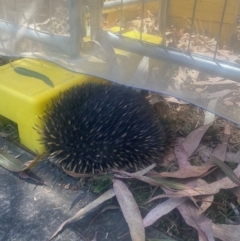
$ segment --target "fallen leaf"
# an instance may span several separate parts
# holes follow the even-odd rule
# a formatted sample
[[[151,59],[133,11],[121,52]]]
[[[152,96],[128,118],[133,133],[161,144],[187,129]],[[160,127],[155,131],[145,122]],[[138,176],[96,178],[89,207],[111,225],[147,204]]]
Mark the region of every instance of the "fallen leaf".
[[[154,163],[149,166],[141,170],[134,173],[133,174],[137,176],[142,176],[146,174],[156,166],[156,164]]]
[[[218,144],[216,148],[214,150],[212,154],[212,156],[214,156],[222,161],[222,162],[225,161],[226,157],[227,148],[228,142],[230,135],[230,125],[228,124],[227,123],[224,127],[224,132],[221,142],[221,144]]]
[[[205,115],[203,116],[205,116],[204,121],[204,125],[214,122],[215,118],[215,114],[208,111],[205,111]]]
[[[223,241],[239,241],[240,233],[240,225],[234,225],[218,224],[214,224],[213,222],[212,227],[214,237],[218,238]]]
[[[113,189],[111,189],[107,191],[95,200],[80,210],[73,216],[62,223],[49,240],[51,240],[59,234],[67,224],[69,224],[75,221],[77,221],[84,217],[86,214],[90,212],[104,202],[111,198],[115,196],[115,193]]]
[[[161,98],[163,97],[158,94],[154,94],[156,93],[152,94],[149,96],[148,97],[148,101],[153,105],[161,101],[162,101],[163,98]]]
[[[170,189],[173,191],[178,190],[183,190],[188,189],[188,186],[187,185],[180,182],[169,180],[171,179],[164,178],[154,177],[156,178],[151,178],[155,181],[156,181],[161,184],[162,187]]]
[[[203,195],[205,196],[200,196],[198,200],[196,201],[201,201],[201,205],[199,207],[199,213],[202,213],[206,211],[212,204],[214,199],[214,195]],[[197,187],[200,187],[204,185],[207,185],[207,182],[201,179],[198,179],[196,182]]]
[[[237,184],[233,182],[227,177],[221,179],[204,186],[194,188],[190,189],[187,189],[179,191],[166,194],[163,194],[156,196],[150,200],[149,201],[149,202],[160,198],[171,197],[177,198],[178,197],[190,197],[204,195],[210,195],[218,193],[220,190],[221,189],[230,189],[235,187],[238,186]],[[238,166],[234,171],[237,176],[240,176],[240,165],[238,165]]]
[[[231,101],[224,101],[224,104],[227,106],[233,106],[235,104]]]
[[[192,226],[197,230],[198,234],[198,241],[214,241],[213,234],[212,235],[211,225],[209,228],[209,223],[211,224],[211,220],[204,216],[197,206],[197,204],[193,197],[193,190],[200,190],[204,187],[208,187],[207,183],[196,182],[195,180],[189,181],[186,185],[192,189],[188,189],[181,191],[174,193],[168,190],[165,190],[166,196],[171,195],[175,196],[178,192],[178,194],[187,192],[190,195],[188,195],[195,204],[196,206],[193,206],[189,200],[182,203],[177,208],[188,225]],[[188,161],[188,159],[198,147],[203,136],[208,129],[213,123],[210,123],[199,128],[190,133],[180,145],[174,147],[176,157],[179,165],[180,170],[177,172],[182,175],[186,175],[186,171],[190,176],[191,170],[195,170],[195,174],[197,172],[199,167],[193,167]],[[204,165],[205,169],[204,168],[204,173],[209,172],[210,168],[206,169],[206,165]],[[198,189],[197,184],[206,184],[199,187],[201,189]],[[203,207],[208,208],[204,206],[202,202]],[[150,200],[151,202],[154,198]]]
[[[87,174],[77,173],[70,171],[66,170],[62,165],[62,170],[68,175],[74,178],[90,177],[94,176],[92,175],[94,174]]]
[[[24,76],[33,78],[41,80],[49,86],[52,87],[54,87],[54,85],[50,78],[47,76],[41,73],[28,69],[21,67],[14,67],[14,71],[19,74]]]
[[[112,210],[119,209],[119,207],[115,205],[108,205],[108,206],[102,209],[101,212],[96,215],[89,224],[89,226],[92,225],[92,224],[100,214],[101,214],[108,210]]]
[[[205,146],[202,146],[198,151],[199,154],[201,158],[204,162],[208,162],[211,155],[213,151],[212,149]]]
[[[149,166],[139,171],[133,173],[129,173],[125,171],[114,169],[112,169],[112,171],[120,174],[124,176],[131,177],[142,176],[146,174],[153,169],[156,165],[154,162],[153,164],[152,164]]]
[[[23,166],[23,162],[22,162],[18,159],[17,159],[12,155],[7,153],[0,150],[0,165],[6,169],[13,172],[19,172],[21,171]]]
[[[10,135],[11,137],[11,133],[0,132],[0,137],[5,138],[9,137]]]
[[[184,168],[189,167],[191,166],[189,162],[188,163],[188,158],[189,158],[188,154],[184,148],[182,144],[178,145],[177,144],[174,148],[174,150],[177,161],[178,164],[180,169],[186,169]]]
[[[162,216],[167,214],[180,205],[188,199],[185,197],[182,198],[171,198],[164,202],[160,204],[159,204],[148,213],[143,220],[144,226],[145,227],[147,227],[151,225],[156,221],[162,217]]]
[[[240,185],[240,181],[238,176],[234,173],[234,171],[222,161],[220,160],[216,157],[215,156],[211,156],[211,161],[212,161],[218,165],[221,169],[227,176],[231,180],[238,185]]]
[[[173,172],[163,172],[158,174],[159,177],[165,177],[178,178],[182,179],[183,178],[187,178],[198,177],[202,176],[206,173],[209,173],[209,170],[213,171],[217,168],[216,165],[212,164],[205,164],[207,165],[199,166],[188,166],[177,171]],[[149,177],[153,177],[155,176],[151,176]]]
[[[224,90],[215,92],[205,94],[201,97],[208,99],[222,98],[224,96],[229,94],[233,92],[233,90],[227,89]]]
[[[204,125],[209,124],[214,122],[215,118],[215,114],[211,112],[207,111],[205,111]],[[218,102],[218,99],[213,99],[209,101],[208,105],[208,109],[213,109],[211,110],[215,109]]]
[[[145,229],[143,223],[143,222],[140,211],[136,202],[132,194],[129,190],[127,186],[121,181],[116,179],[113,179],[113,188],[122,211],[125,219],[128,224],[132,241],[145,241]]]
[[[143,174],[148,172],[152,170],[154,164],[141,171],[133,173],[129,173],[125,171],[121,171],[114,169],[114,173],[115,172],[120,174],[114,174],[115,177],[122,178],[134,178],[141,181],[149,184],[153,186],[157,186],[175,189],[178,190],[182,190],[187,188],[187,186],[181,183],[166,179],[157,177],[151,178],[147,176],[143,176]],[[152,172],[155,173],[157,172]]]
[[[183,217],[185,221],[188,225],[193,227],[198,231],[198,235],[199,241],[214,241],[213,232],[212,234],[212,229],[211,224],[212,226],[212,221],[203,215],[204,214],[199,213],[195,206],[193,206],[189,201],[187,202],[186,202],[177,207],[179,211]]]
[[[171,96],[167,97],[162,97],[167,101],[173,103],[178,103],[176,104],[184,105],[189,104],[189,103],[178,99],[174,97],[169,97]]]
[[[186,152],[189,158],[192,155],[199,145],[200,142],[202,138],[208,129],[212,124],[212,123],[205,125],[198,128],[190,133],[185,139],[182,143],[182,145]]]
[[[240,153],[236,153],[228,152],[226,154],[226,161],[238,163],[239,165],[240,161]]]
[[[178,190],[183,190],[189,187],[181,183],[172,181],[167,179],[161,178],[156,177],[152,178],[145,176],[131,176],[131,172],[130,175],[128,176],[121,176],[123,175],[114,174],[115,177],[122,178],[134,178],[143,182],[150,184],[152,186],[164,187],[173,189]]]

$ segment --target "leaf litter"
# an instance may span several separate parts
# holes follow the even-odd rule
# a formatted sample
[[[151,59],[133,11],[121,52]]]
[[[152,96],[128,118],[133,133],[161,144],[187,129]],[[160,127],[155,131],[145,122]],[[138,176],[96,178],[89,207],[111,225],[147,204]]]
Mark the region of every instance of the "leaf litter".
[[[228,226],[231,228],[228,224],[215,224],[214,221],[207,217],[206,213],[214,203],[214,195],[219,193],[222,189],[231,189],[238,186],[238,179],[235,178],[240,176],[240,164],[233,170],[229,167],[219,165],[219,161],[224,162],[227,155],[227,144],[230,134],[230,127],[224,126],[224,136],[220,139],[222,142],[217,144],[208,154],[209,157],[207,162],[203,162],[201,166],[193,166],[190,161],[192,156],[200,153],[203,148],[201,141],[208,130],[212,125],[212,123],[201,126],[189,134],[184,140],[180,140],[174,149],[177,162],[179,169],[171,172],[157,172],[154,164],[140,171],[133,173],[117,170],[112,170],[114,175],[112,178],[113,184],[113,188],[108,194],[107,192],[100,196],[101,201],[96,200],[88,205],[71,218],[65,221],[57,230],[51,238],[52,239],[70,223],[80,219],[105,201],[116,195],[119,205],[128,224],[132,240],[145,240],[145,228],[151,225],[155,225],[163,218],[174,210],[177,209],[187,224],[197,230],[198,240],[211,241],[216,237],[221,240],[225,240],[222,234],[227,235],[224,231]],[[152,186],[158,186],[166,193],[154,196],[147,203],[155,202],[154,207],[142,218],[139,208],[131,192],[131,187],[125,184],[124,180],[136,179]],[[220,167],[226,173],[224,178],[210,182],[201,179],[216,171]],[[228,240],[231,240],[231,232],[227,232]],[[169,184],[166,185],[159,181],[161,178]],[[177,185],[168,186],[172,182]],[[162,198],[169,198],[162,202]],[[177,184],[182,187],[178,188]]]
[[[106,192],[96,200],[85,207],[72,217],[61,224],[50,240],[57,236],[68,224],[76,221],[82,218],[95,209],[102,203],[116,195],[121,209],[128,224],[132,240],[144,240],[145,234],[145,228],[151,225],[159,225],[165,217],[173,212],[177,209],[185,222],[194,229],[197,230],[198,240],[214,240],[213,237],[217,237],[221,240],[235,240],[238,234],[238,225],[224,224],[215,223],[209,218],[207,214],[214,204],[214,197],[219,194],[222,190],[232,190],[236,189],[235,195],[237,200],[239,199],[239,187],[240,165],[234,165],[235,169],[228,163],[232,161],[239,164],[239,154],[235,152],[235,149],[229,149],[230,128],[221,119],[203,126],[204,118],[197,123],[200,127],[193,131],[189,130],[186,139],[180,138],[174,148],[173,156],[176,161],[173,170],[163,171],[154,164],[140,171],[134,173],[118,170],[112,170],[113,189]],[[128,184],[134,179],[142,182],[150,186],[156,186],[166,194],[156,195],[148,200],[146,203],[150,208],[143,218],[137,203],[131,193],[131,184],[126,186],[126,180]],[[37,155],[35,160],[28,162],[24,165],[16,158],[10,154],[0,151],[0,164],[9,170],[14,172],[18,172],[22,178],[28,178],[28,170],[33,168],[38,163],[41,158]],[[214,126],[219,122],[225,125],[221,125],[224,131],[222,136],[216,130],[218,141],[209,146],[208,144],[213,135]],[[208,181],[209,174],[213,175],[220,170],[222,170],[223,176],[221,178],[217,175],[215,180]],[[203,158],[201,163],[194,163],[197,156]],[[238,208],[237,201],[234,205],[231,201],[232,210]],[[235,232],[228,232],[227,229],[232,229],[232,226],[236,227]],[[183,105],[180,110],[192,107],[187,105]],[[67,173],[73,177],[79,177],[72,173]],[[159,108],[156,103],[154,108]],[[204,114],[200,109],[199,113]],[[163,201],[162,198],[169,198]],[[163,169],[166,167],[165,162]],[[196,125],[193,121],[192,125]],[[105,211],[103,210],[99,215]]]

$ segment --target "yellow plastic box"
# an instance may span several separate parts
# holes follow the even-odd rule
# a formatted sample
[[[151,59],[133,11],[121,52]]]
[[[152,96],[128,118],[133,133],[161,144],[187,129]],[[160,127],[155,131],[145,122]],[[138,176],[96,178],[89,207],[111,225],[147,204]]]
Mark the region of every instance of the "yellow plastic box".
[[[22,144],[34,152],[38,151],[40,153],[44,152],[44,148],[39,141],[40,136],[33,128],[36,124],[41,125],[41,122],[39,118],[43,113],[48,103],[51,103],[51,100],[61,92],[76,84],[80,84],[91,79],[95,81],[102,81],[101,79],[97,79],[93,77],[82,74],[78,74],[67,70],[59,66],[47,61],[31,59],[21,59],[0,67],[0,114],[18,124],[18,127],[20,142]],[[43,79],[29,76],[29,71],[25,75],[23,74],[25,69],[37,72],[47,77]]]

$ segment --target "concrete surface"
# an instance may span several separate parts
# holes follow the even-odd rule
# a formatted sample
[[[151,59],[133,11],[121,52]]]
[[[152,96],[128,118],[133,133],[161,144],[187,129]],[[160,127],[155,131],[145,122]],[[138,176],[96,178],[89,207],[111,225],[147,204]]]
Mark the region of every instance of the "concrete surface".
[[[90,192],[85,188],[76,191],[72,190],[77,186],[77,181],[70,177],[64,175],[61,179],[62,173],[55,167],[51,167],[50,163],[44,162],[33,172],[47,184],[47,186],[38,185],[34,182],[27,179],[20,179],[18,174],[10,172],[0,166],[0,240],[5,241],[44,241],[49,239],[63,221],[64,221],[74,214],[80,209],[98,196]],[[128,227],[120,210],[109,210],[100,215],[90,227],[89,224],[94,217],[99,213],[103,206],[76,223],[65,228],[63,232],[54,239],[57,241],[80,241],[93,240],[95,233],[98,232],[97,237],[97,241],[131,241],[129,234],[125,235],[128,231]],[[23,161],[34,159],[32,155],[1,138],[0,139],[0,148],[6,147],[14,155],[20,155],[19,159]],[[162,238],[165,236],[153,227],[147,228],[147,238]],[[70,184],[70,189],[63,188],[66,184]]]

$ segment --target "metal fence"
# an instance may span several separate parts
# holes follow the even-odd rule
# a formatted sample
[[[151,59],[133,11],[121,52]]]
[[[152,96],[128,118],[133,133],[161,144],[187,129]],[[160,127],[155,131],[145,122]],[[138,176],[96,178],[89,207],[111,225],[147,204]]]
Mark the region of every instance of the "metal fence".
[[[156,91],[175,96],[207,109],[234,121],[240,123],[238,100],[234,97],[232,113],[228,108],[222,108],[225,98],[221,94],[211,95],[212,87],[223,90],[230,89],[233,96],[238,96],[237,92],[240,73],[239,59],[240,43],[240,28],[238,19],[240,0],[116,0],[106,1],[98,0],[0,0],[0,55],[12,57],[20,56],[47,59],[72,70],[105,78],[114,81],[137,87]],[[203,80],[202,75],[207,76],[203,90],[199,87]],[[215,107],[209,106],[210,100],[218,98]],[[212,85],[212,77],[217,77],[220,81]],[[223,86],[223,81],[229,84]],[[230,96],[228,91],[226,98]]]

